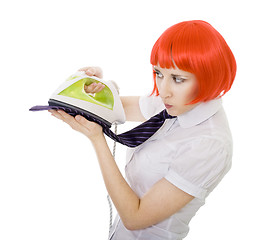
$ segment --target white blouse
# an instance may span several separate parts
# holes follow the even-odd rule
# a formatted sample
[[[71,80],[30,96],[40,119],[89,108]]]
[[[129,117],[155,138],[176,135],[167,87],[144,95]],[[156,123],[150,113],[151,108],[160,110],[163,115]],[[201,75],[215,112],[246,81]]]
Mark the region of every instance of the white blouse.
[[[144,240],[148,239],[153,240],[176,240],[183,239],[187,234],[189,230],[189,222],[201,206],[205,203],[205,199],[209,194],[218,184],[231,167],[232,151],[232,139],[226,116],[222,106],[222,99],[216,99],[205,103],[201,103],[191,110],[173,119],[168,119],[164,124],[151,138],[141,145],[135,148],[129,148],[127,152],[126,177],[127,181],[136,194],[141,197],[160,179],[164,178],[174,185],[195,198],[178,212],[161,222],[145,229],[132,231],[127,230],[117,215],[111,233],[111,239],[116,240]],[[147,119],[164,109],[164,106],[160,97],[140,97],[140,106],[143,116]]]

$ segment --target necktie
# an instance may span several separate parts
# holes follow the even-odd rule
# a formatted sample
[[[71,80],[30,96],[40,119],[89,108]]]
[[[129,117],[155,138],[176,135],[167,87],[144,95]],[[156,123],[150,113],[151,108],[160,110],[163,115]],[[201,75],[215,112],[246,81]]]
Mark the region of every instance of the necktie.
[[[30,111],[36,111],[54,109],[61,109],[73,116],[79,114],[85,117],[90,121],[94,121],[103,127],[103,132],[109,137],[117,142],[118,142],[129,147],[135,147],[141,144],[151,137],[158,129],[162,126],[166,119],[175,118],[167,113],[166,109],[162,111],[158,114],[152,117],[138,126],[124,133],[117,135],[111,131],[107,125],[100,120],[87,115],[81,112],[77,112],[77,111],[69,108],[53,106],[36,106],[32,108],[31,107]]]
[[[150,118],[150,119],[136,127],[124,133],[117,135],[112,132],[109,128],[103,128],[103,132],[108,136],[114,140],[120,143],[129,147],[135,147],[141,144],[151,137],[158,129],[162,126],[166,119],[174,118],[174,117],[168,114],[166,110],[166,109],[164,110],[158,114]]]

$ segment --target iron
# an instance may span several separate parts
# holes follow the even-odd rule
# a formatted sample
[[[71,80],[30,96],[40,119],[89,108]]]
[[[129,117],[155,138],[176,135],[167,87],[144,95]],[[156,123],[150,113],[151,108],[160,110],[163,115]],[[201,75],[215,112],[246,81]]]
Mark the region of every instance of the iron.
[[[48,102],[49,106],[35,106],[28,110],[35,111],[51,109],[63,109],[68,113],[74,116],[79,114],[85,117],[89,120],[104,124],[109,127],[113,124],[123,124],[126,120],[124,111],[119,95],[117,86],[114,82],[110,81],[106,81],[101,79],[94,76],[90,76],[86,75],[83,71],[79,71],[69,77],[64,83],[60,85],[50,97]],[[88,93],[84,90],[85,85],[89,85],[95,82],[104,84],[105,86],[100,92],[92,94]]]

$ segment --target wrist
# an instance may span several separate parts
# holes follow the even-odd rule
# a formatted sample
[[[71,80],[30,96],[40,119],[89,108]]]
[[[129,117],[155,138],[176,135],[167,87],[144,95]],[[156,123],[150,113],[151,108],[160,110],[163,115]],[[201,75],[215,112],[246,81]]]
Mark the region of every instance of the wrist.
[[[94,146],[98,143],[105,141],[105,137],[103,133],[104,132],[100,133],[100,134],[89,137],[89,138],[91,142]]]

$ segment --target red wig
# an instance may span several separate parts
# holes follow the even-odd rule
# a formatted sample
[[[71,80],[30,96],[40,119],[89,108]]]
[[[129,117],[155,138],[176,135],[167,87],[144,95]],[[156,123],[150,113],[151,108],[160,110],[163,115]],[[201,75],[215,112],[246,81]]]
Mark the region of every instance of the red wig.
[[[150,62],[154,66],[158,65],[163,68],[177,68],[195,74],[198,82],[199,89],[198,94],[196,97],[190,104],[214,99],[222,96],[230,89],[235,77],[236,71],[236,62],[233,53],[220,33],[207,22],[199,20],[195,20],[191,21],[187,21],[176,24],[166,30],[159,38],[154,45],[151,54]],[[156,79],[154,74],[154,88],[152,94],[160,95],[156,84]]]

